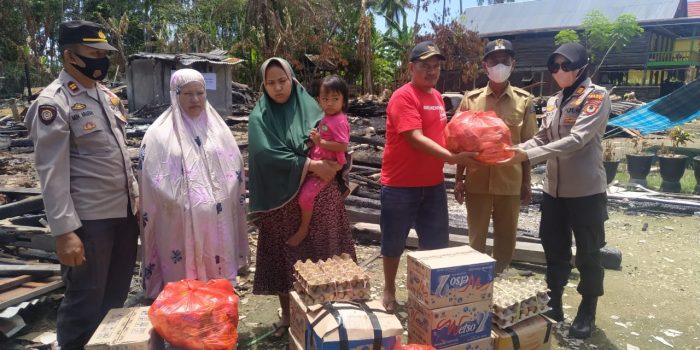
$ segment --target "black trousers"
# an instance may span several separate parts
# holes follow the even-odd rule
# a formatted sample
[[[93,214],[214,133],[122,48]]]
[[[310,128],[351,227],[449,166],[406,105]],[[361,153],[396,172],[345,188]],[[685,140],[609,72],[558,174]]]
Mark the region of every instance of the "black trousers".
[[[549,288],[555,293],[562,290],[567,283],[572,268],[571,263],[572,230],[577,249],[575,264],[580,274],[580,280],[577,290],[581,295],[596,296],[603,296],[603,288],[604,270],[602,266],[600,248],[605,246],[605,235],[604,222],[608,219],[607,206],[607,194],[603,193],[585,197],[573,198],[555,198],[545,193],[541,208],[540,237],[543,246],[547,263],[546,279]]]
[[[86,261],[83,265],[76,267],[61,266],[63,280],[66,286],[65,295],[58,309],[57,328],[58,342],[62,350],[83,349],[101,321],[110,309],[122,307],[128,294],[134,269],[137,251],[138,225],[136,218],[131,214],[126,218],[81,221],[83,226],[75,231],[84,244]]]

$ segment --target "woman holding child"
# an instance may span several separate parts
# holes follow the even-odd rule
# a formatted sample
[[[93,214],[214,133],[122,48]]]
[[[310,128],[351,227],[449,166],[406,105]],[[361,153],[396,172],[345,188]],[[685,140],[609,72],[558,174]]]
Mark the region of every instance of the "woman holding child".
[[[336,119],[329,127],[322,123],[315,129],[324,114],[314,98],[310,96],[296,79],[289,63],[281,58],[270,58],[262,64],[263,94],[249,117],[249,172],[250,210],[253,222],[259,229],[259,234],[254,285],[254,294],[279,295],[283,318],[275,325],[277,337],[284,335],[289,324],[289,294],[293,280],[293,264],[298,260],[310,259],[315,261],[346,253],[356,257],[348,218],[344,207],[342,187],[336,176],[341,167],[338,161],[313,156],[319,152],[310,152],[310,146],[338,153],[347,148],[346,130],[341,119]],[[336,128],[336,123],[341,131],[334,134],[334,138],[323,136],[328,127]],[[302,190],[302,184],[312,178],[315,190]],[[302,203],[307,202],[303,213],[300,204],[300,192],[304,193]],[[302,215],[306,218],[310,213],[308,227],[302,221]],[[347,94],[346,89],[342,101],[347,107]],[[336,94],[327,101],[335,101]]]

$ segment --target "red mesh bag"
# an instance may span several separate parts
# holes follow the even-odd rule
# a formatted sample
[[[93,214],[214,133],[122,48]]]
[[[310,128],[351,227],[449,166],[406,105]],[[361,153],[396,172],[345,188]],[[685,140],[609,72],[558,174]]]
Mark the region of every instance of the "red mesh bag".
[[[206,283],[200,281],[189,279],[168,283],[149,309],[149,317],[153,326],[160,336],[173,345],[191,349],[233,349],[237,342],[238,336],[237,330],[238,320],[238,297],[234,292],[231,282],[225,279],[212,280]]]
[[[510,129],[493,111],[483,112],[464,111],[455,115],[447,125],[445,129],[445,136],[447,149],[455,153],[468,151],[469,152],[478,152],[479,154],[475,159],[483,163],[492,164],[511,158],[514,153],[505,149],[512,145]]]

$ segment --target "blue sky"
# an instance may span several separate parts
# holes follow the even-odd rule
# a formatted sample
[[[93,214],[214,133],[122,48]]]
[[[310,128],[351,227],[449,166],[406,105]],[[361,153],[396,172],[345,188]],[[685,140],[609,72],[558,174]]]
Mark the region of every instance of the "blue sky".
[[[441,0],[438,4],[432,4],[428,10],[427,13],[421,9],[418,20],[419,24],[423,24],[422,32],[426,31],[426,28],[429,27],[429,20],[434,19],[434,15],[442,16],[443,5]],[[446,17],[445,21],[447,22],[451,19],[459,15],[460,0],[446,0],[446,6],[449,10],[450,17]],[[375,23],[378,29],[383,32],[387,29],[384,18],[380,16],[376,16]],[[477,0],[462,0],[462,5],[463,9],[471,7],[477,6]],[[415,19],[415,10],[411,9],[407,11],[407,21],[411,26]],[[528,1],[526,0],[515,0],[517,2]],[[415,0],[410,1],[415,5]]]

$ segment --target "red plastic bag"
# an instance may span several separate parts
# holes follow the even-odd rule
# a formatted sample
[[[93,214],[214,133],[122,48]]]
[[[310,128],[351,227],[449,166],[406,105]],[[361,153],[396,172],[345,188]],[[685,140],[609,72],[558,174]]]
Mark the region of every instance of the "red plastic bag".
[[[200,281],[187,279],[182,281],[168,283],[149,309],[149,317],[153,326],[160,336],[174,345],[191,349],[233,349],[238,339],[237,329],[238,321],[238,297],[234,292],[231,282],[225,279],[212,280],[206,283]]]
[[[405,345],[400,345],[397,347],[393,349],[395,350],[435,350],[437,349],[429,345],[409,344]]]
[[[464,111],[454,116],[445,129],[446,148],[452,152],[479,152],[479,155],[474,158],[478,161],[489,164],[494,164],[500,161],[508,159],[513,156],[513,152],[505,149],[512,145],[510,129],[493,111],[483,112]]]

